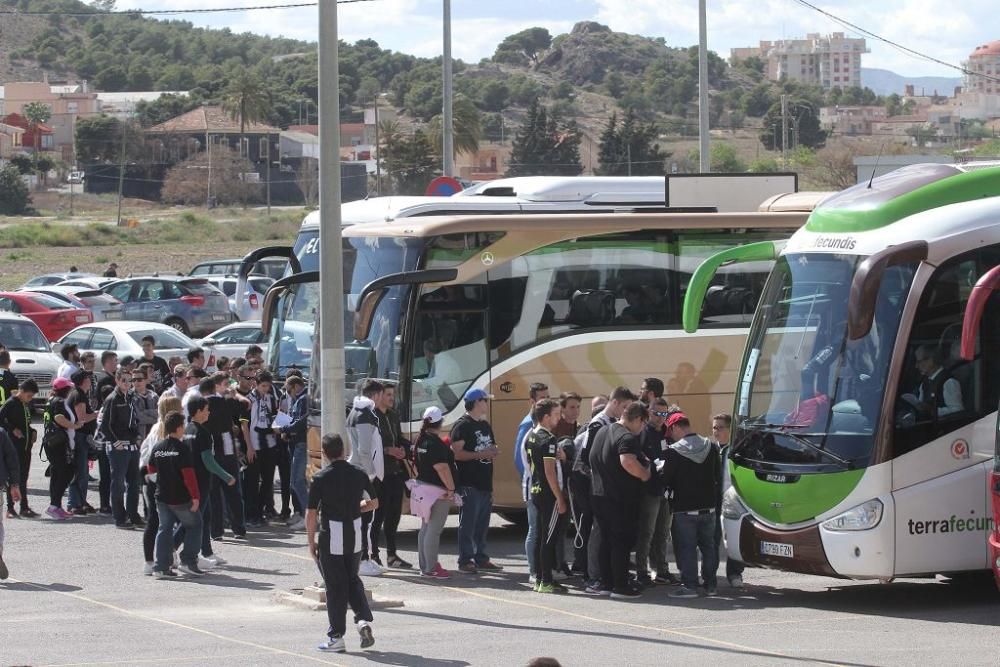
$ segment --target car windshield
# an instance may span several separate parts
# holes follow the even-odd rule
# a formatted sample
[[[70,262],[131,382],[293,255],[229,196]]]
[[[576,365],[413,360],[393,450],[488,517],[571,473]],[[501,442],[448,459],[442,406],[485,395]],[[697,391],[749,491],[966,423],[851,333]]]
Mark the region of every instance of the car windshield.
[[[901,312],[915,272],[913,264],[887,268],[881,280],[871,330],[860,340],[848,341],[847,326],[850,284],[863,257],[853,255],[807,253],[784,255],[776,263],[760,301],[749,338],[742,379],[737,391],[737,426],[733,457],[773,464],[801,464],[847,468],[862,467],[869,462],[880,415],[889,362],[896,338]]]
[[[37,326],[29,322],[20,322],[0,321],[0,343],[4,344],[9,351],[34,352],[51,352],[49,345]]]
[[[129,337],[141,345],[142,339],[147,335],[153,337],[157,348],[170,348],[189,349],[195,346],[194,342],[189,338],[177,331],[164,329],[147,329],[143,330],[136,330],[128,332]]]
[[[261,294],[266,293],[267,289],[276,281],[270,278],[250,278],[248,281],[253,290]]]
[[[51,296],[41,294],[28,298],[32,303],[41,308],[47,310],[61,310],[68,309],[72,307],[69,303]]]

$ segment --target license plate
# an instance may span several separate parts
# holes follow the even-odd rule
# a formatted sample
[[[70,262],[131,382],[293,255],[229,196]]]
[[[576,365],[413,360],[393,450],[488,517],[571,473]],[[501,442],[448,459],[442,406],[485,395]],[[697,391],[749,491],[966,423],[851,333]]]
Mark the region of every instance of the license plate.
[[[760,550],[762,555],[783,557],[784,558],[793,558],[794,551],[793,549],[793,545],[789,544],[762,541],[760,544]]]
[[[50,394],[49,390],[44,389],[40,389],[35,396],[36,399],[40,399],[47,400]]]
[[[107,311],[103,314],[107,320],[121,320],[123,317],[123,313],[120,311]]]
[[[219,315],[217,314],[212,316],[213,321],[226,321],[228,318],[224,315]]]
[[[90,322],[91,318],[87,316],[81,316],[76,316],[75,318],[76,322],[82,323],[86,323]]]

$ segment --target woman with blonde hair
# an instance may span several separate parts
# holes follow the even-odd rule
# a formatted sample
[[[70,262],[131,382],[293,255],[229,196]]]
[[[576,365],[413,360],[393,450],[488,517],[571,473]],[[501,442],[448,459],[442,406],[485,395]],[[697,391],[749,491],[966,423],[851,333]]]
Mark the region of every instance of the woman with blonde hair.
[[[145,561],[144,574],[152,577],[154,565],[154,551],[156,535],[159,528],[159,517],[156,509],[156,482],[155,475],[147,475],[147,467],[152,450],[155,445],[166,437],[164,425],[166,415],[172,412],[182,412],[181,399],[169,395],[162,398],[157,405],[158,420],[151,428],[140,449],[140,473],[145,480],[144,489],[144,498],[146,504],[150,509],[143,536],[143,546]]]

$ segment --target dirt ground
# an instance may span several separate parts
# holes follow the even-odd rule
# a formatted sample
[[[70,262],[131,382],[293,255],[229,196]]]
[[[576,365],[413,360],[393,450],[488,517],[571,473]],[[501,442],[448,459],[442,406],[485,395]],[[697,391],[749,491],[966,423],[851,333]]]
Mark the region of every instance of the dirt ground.
[[[41,247],[0,249],[0,290],[16,289],[32,276],[57,271],[68,271],[71,266],[75,266],[81,271],[102,274],[110,262],[117,262],[119,276],[127,276],[130,272],[136,274],[188,272],[195,264],[205,260],[243,257],[249,250],[264,244],[258,241],[213,243],[209,238],[203,243],[179,244],[100,246],[71,248],[67,247]]]

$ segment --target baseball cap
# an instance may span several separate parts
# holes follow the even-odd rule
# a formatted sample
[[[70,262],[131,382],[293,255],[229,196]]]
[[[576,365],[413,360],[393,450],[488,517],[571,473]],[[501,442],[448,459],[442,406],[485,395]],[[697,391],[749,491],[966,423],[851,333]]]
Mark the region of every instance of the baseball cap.
[[[423,414],[423,420],[435,424],[443,420],[443,412],[436,406],[431,406],[426,409]]]
[[[73,385],[72,381],[66,378],[62,377],[58,377],[53,381],[52,386],[53,390],[57,391],[74,386]]]
[[[490,399],[490,395],[480,388],[473,388],[466,392],[463,400],[466,402],[472,402],[485,399]]]
[[[124,367],[134,363],[136,363],[136,359],[132,356],[128,355],[123,357],[120,361],[120,365]]]
[[[676,412],[669,417],[666,422],[667,427],[673,427],[679,421],[684,420],[688,420],[687,416],[682,412]]]

